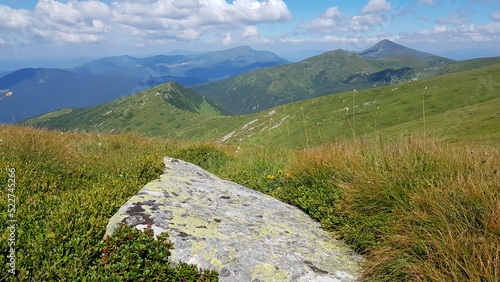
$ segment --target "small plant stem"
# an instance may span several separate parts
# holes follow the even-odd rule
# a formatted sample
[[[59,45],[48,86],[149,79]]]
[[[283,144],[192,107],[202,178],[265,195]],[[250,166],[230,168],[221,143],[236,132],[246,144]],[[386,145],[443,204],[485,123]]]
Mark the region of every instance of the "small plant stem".
[[[425,107],[425,95],[427,87],[427,85],[424,89],[422,97],[422,107],[423,121],[423,125],[424,137],[426,134],[426,124]]]
[[[354,89],[352,98],[353,100],[353,104],[352,108],[353,114],[352,113],[353,118],[352,119],[352,123],[348,120],[351,127],[352,132],[354,141],[356,141],[356,138],[355,123],[355,91]]]
[[[319,127],[320,123],[318,122],[317,124],[318,134],[321,142],[323,143],[323,139],[321,134],[320,125]]]
[[[303,107],[301,107],[302,114],[305,131],[306,141],[306,147],[309,147],[309,139],[308,134],[307,125],[304,112],[303,109]]]

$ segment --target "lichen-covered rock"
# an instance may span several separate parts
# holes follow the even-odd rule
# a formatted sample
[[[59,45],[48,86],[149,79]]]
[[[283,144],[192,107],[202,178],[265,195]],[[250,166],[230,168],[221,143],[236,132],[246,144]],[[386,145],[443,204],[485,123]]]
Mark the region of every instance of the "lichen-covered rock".
[[[229,181],[225,181],[192,164],[167,157],[164,161],[166,166],[165,172],[160,179],[150,182],[126,203],[111,219],[107,227],[107,233],[111,234],[119,222],[123,222],[142,230],[150,223],[156,234],[167,231],[174,245],[172,256],[173,262],[181,261],[220,271],[220,281],[348,281],[356,280],[361,259],[346,246],[321,228],[320,224],[295,207],[281,202],[271,197]]]

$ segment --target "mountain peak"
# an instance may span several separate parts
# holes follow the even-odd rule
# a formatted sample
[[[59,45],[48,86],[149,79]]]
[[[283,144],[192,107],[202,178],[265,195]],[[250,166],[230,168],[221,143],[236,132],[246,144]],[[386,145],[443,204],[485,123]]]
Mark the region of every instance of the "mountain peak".
[[[384,39],[371,47],[363,51],[355,53],[360,56],[366,58],[378,58],[378,59],[394,57],[399,56],[413,56],[419,58],[424,58],[433,57],[434,55],[406,47],[393,42],[387,39]]]
[[[402,46],[398,44],[397,44],[392,41],[387,39],[384,39],[382,40],[375,45],[393,45]]]
[[[207,61],[207,54],[210,61],[218,61],[218,63],[232,61],[236,63],[239,61],[249,64],[267,62],[275,62],[272,66],[276,65],[289,63],[288,61],[282,58],[271,52],[265,51],[258,51],[246,45],[241,46],[219,51],[213,51],[205,54],[195,55],[202,58]]]
[[[249,51],[255,51],[254,49],[247,45],[244,45],[240,46],[229,49],[229,50],[233,49],[232,50]]]

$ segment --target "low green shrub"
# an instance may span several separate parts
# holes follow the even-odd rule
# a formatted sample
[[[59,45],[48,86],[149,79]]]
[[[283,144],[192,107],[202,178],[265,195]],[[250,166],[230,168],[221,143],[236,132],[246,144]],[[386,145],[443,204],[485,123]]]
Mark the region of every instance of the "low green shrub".
[[[172,266],[169,259],[173,245],[168,239],[168,234],[164,233],[157,235],[155,240],[154,233],[150,226],[141,231],[124,224],[117,227],[112,235],[107,235],[105,239],[99,244],[102,254],[92,272],[89,276],[96,281],[189,281],[197,282],[208,281],[218,281],[218,274],[216,270],[198,269],[196,265],[188,264],[181,262],[176,266]]]
[[[426,138],[410,137],[398,140],[379,142],[358,141],[354,142],[341,142],[295,151],[275,146],[222,146],[213,142],[197,143],[142,138],[133,134],[106,135],[88,134],[72,134],[0,125],[0,187],[7,187],[9,168],[16,168],[16,277],[7,274],[7,264],[0,265],[0,281],[95,281],[97,265],[103,250],[95,248],[103,237],[107,221],[123,203],[149,181],[158,177],[164,167],[161,161],[162,156],[170,156],[197,164],[221,177],[269,194],[297,206],[319,221],[367,258],[363,280],[369,281],[497,281],[500,276],[500,154],[495,150],[484,150],[458,144],[449,145]],[[8,249],[7,203],[0,205],[0,260],[7,261]],[[152,260],[164,261],[167,251],[137,234],[132,236],[139,239],[122,246],[129,250],[145,245],[160,253]],[[196,267],[178,263],[184,276],[180,280],[201,275]],[[143,263],[140,255],[132,258]]]

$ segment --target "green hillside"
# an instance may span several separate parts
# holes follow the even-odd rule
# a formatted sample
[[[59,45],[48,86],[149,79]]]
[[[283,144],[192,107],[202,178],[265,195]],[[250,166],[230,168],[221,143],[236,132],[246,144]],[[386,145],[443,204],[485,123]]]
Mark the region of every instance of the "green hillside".
[[[500,64],[488,67],[395,85],[364,90],[347,92],[291,103],[251,115],[235,116],[226,116],[214,115],[224,111],[219,108],[215,109],[203,98],[198,96],[198,108],[187,102],[180,108],[165,104],[164,98],[171,88],[181,92],[188,91],[180,85],[171,83],[157,87],[95,107],[81,109],[63,110],[58,113],[51,113],[28,121],[24,124],[56,129],[103,132],[137,131],[147,136],[159,136],[171,138],[204,140],[212,138],[229,144],[265,144],[274,143],[288,147],[302,147],[320,144],[324,142],[366,136],[375,136],[379,134],[383,137],[412,133],[424,133],[424,115],[425,117],[425,133],[453,141],[464,140],[468,141],[479,140],[483,143],[498,145],[500,138],[500,117],[498,111],[500,107]]]
[[[343,50],[336,50],[313,57],[297,63],[262,69],[250,72],[232,78],[191,87],[202,95],[210,97],[218,101],[231,111],[237,114],[246,114],[258,112],[276,106],[296,101],[357,89],[363,89],[409,81],[418,78],[423,78],[434,75],[435,62],[426,58],[419,58],[411,56],[403,56],[380,59],[373,59],[365,58]]]
[[[150,136],[161,136],[173,138],[184,138],[190,135],[191,125],[202,123],[222,114],[229,114],[225,109],[209,98],[203,97],[175,82],[169,82],[129,96],[96,106],[84,108],[64,109],[27,120],[22,124],[48,128],[84,132],[114,132],[137,131]],[[197,134],[196,129],[192,134]]]
[[[321,144],[325,141],[339,140],[380,134],[384,137],[413,133],[424,133],[424,114],[425,116],[425,133],[437,136],[452,141],[464,140],[469,141],[481,139],[483,143],[500,144],[500,116],[498,112],[500,108],[500,64],[489,67],[396,85],[358,91],[351,91],[293,103],[277,107],[271,110],[247,116],[248,126],[235,127],[226,142],[266,143],[271,142],[289,145],[293,147]]]
[[[500,63],[500,58],[483,58],[457,62],[437,56],[421,57],[410,55],[404,55],[385,58],[367,58],[342,50],[337,50],[313,57],[297,63],[261,69],[246,73],[227,79],[194,86],[190,87],[202,95],[213,98],[235,114],[247,114],[254,113],[287,103],[348,91],[372,88],[423,79],[445,74],[464,71]],[[394,49],[395,54],[399,53]]]

